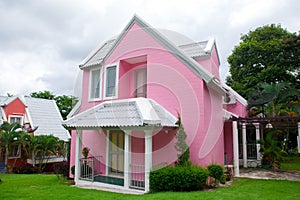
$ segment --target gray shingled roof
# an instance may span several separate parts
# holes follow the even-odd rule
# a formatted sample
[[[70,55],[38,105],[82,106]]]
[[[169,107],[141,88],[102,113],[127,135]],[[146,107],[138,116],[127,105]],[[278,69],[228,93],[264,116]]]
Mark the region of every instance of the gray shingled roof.
[[[170,113],[152,99],[142,98],[133,98],[131,99],[107,101],[100,104],[73,117],[63,122],[63,125],[67,128],[73,129],[77,128],[81,129],[90,128],[119,127],[144,126],[157,126],[176,127],[176,123],[177,119]]]
[[[70,135],[68,131],[64,129],[64,128],[61,124],[63,120],[60,114],[57,106],[54,100],[43,99],[37,98],[25,97],[26,107],[27,105],[29,113],[32,121],[32,126],[34,127],[38,126],[38,129],[33,133],[36,135],[52,135],[59,138],[60,139],[66,141],[70,138]]]
[[[111,39],[107,41],[101,46],[101,47],[94,52],[91,53],[83,62],[82,66],[86,67],[96,65],[101,63],[108,52],[113,45],[116,39]]]
[[[109,51],[110,49],[114,44],[116,40],[117,39],[112,39],[107,41],[101,46],[101,47],[94,52],[89,55],[82,63],[79,67],[87,67],[96,65],[101,63]],[[208,41],[204,41],[200,42],[190,43],[178,46],[186,55],[190,57],[195,59],[204,56],[208,55],[211,53],[205,51],[206,46],[208,43]]]

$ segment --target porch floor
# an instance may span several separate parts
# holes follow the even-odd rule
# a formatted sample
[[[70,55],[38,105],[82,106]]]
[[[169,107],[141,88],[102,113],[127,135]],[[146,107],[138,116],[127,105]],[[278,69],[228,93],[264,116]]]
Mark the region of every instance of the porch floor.
[[[115,185],[124,186],[124,179],[122,178],[107,176],[97,175],[99,176],[94,177],[94,181],[99,182],[110,184]]]

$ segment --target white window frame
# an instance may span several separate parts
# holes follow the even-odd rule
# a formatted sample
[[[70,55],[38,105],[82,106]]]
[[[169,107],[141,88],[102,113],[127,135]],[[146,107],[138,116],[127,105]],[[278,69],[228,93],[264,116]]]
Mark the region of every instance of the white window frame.
[[[88,100],[91,101],[97,101],[102,100],[102,85],[103,75],[102,77],[103,72],[103,68],[101,67],[95,67],[97,68],[90,69],[89,82],[89,89]],[[100,80],[99,93],[99,97],[97,98],[92,98],[92,75],[93,71],[97,71],[95,70],[100,70],[99,75]]]
[[[20,118],[20,125],[23,126],[24,122],[24,116],[20,115],[9,115],[9,123],[13,123],[11,122],[11,118]]]
[[[103,97],[104,95],[104,100],[109,100],[118,98],[118,91],[119,75],[119,63],[112,63],[114,64],[110,64],[105,66],[104,81],[104,91],[103,89],[104,94]],[[116,67],[116,73],[115,88],[115,95],[113,96],[107,97],[106,94],[106,86],[107,72],[107,68],[109,68],[110,67]]]
[[[137,92],[138,87],[137,78],[137,73],[140,71],[146,72],[145,73],[143,78],[145,79],[145,85],[141,86],[144,87],[145,87],[144,96],[140,96],[146,98],[147,96],[147,68],[145,67],[141,68],[139,68],[135,70],[134,71],[134,97],[136,98],[138,97]]]

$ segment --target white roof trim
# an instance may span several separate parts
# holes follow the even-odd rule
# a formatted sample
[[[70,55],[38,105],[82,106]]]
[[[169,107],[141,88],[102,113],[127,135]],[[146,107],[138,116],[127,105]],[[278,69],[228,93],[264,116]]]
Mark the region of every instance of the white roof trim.
[[[213,47],[215,43],[215,39],[212,37],[210,38],[209,39],[205,48],[204,51],[208,53],[211,53]]]
[[[81,100],[79,100],[75,105],[67,116],[67,120],[68,119],[72,117],[76,114],[77,114],[81,106]]]
[[[223,117],[224,121],[227,120],[229,120],[232,116],[238,118],[239,116],[231,112],[224,109],[223,110]]]

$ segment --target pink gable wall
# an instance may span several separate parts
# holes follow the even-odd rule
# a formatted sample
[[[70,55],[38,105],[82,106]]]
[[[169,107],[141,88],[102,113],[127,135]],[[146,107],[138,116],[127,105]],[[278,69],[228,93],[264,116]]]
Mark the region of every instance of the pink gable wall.
[[[208,71],[213,75],[219,80],[220,80],[219,68],[220,64],[219,62],[217,50],[215,45],[213,45],[213,48],[211,52],[211,56],[208,58],[197,60],[197,62],[201,65]]]
[[[224,108],[225,109],[230,112],[237,115],[238,116],[242,117],[246,117],[247,115],[247,107],[237,100],[236,103],[237,104],[233,104],[225,105]]]

